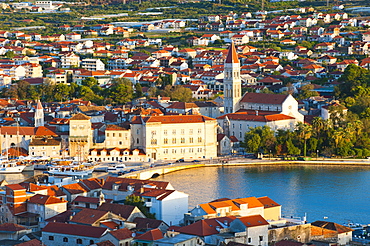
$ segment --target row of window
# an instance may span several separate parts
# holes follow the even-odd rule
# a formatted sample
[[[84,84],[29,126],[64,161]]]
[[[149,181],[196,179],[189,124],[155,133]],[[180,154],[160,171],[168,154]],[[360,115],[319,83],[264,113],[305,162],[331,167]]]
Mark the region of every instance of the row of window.
[[[165,138],[163,140],[163,144],[169,144],[169,139]],[[157,139],[152,139],[151,142],[152,145],[156,145],[157,143]],[[187,143],[186,142],[185,138],[180,138],[180,143],[185,144],[183,143]],[[188,143],[194,143],[194,138],[192,137],[190,137]],[[177,143],[177,139],[176,138],[172,138],[172,144],[176,144]],[[198,143],[202,143],[202,137],[198,137],[197,140]]]
[[[36,147],[32,147],[29,149],[33,150],[38,149]],[[47,148],[44,146],[42,146],[41,149],[44,150]],[[56,150],[56,146],[52,146],[52,149],[55,150]]]
[[[122,138],[120,137],[122,137],[122,133],[118,133],[118,137]],[[112,137],[116,137],[116,133],[112,133]],[[124,135],[127,140],[127,138],[128,134],[126,132]],[[106,136],[109,137],[110,135],[110,133],[106,133]]]
[[[157,131],[155,130],[154,129],[151,133],[152,137],[153,136],[157,135]],[[176,135],[177,134],[177,130],[175,129],[172,130],[172,135]],[[180,134],[183,134],[181,135],[185,134],[185,129],[181,129],[180,132]],[[164,135],[168,135],[169,130],[168,132],[168,130],[164,130],[163,133]],[[194,130],[193,132],[193,129],[189,129],[188,134],[193,134]],[[200,129],[197,130],[198,134],[202,133],[202,129],[198,128]],[[137,130],[137,134],[139,134],[139,130]]]
[[[82,239],[76,239],[76,244],[83,244],[83,243]],[[69,242],[69,239],[66,237],[64,237],[63,240],[63,242]],[[54,236],[49,236],[49,241],[54,241]],[[92,240],[90,240],[89,244],[92,245],[90,244],[94,244],[94,241]]]
[[[167,154],[170,153],[174,154],[179,153],[183,154],[187,152],[185,151],[188,150],[188,153],[194,153],[194,149],[196,153],[202,153],[203,149],[204,148],[190,148],[188,149],[182,148],[180,149],[165,149],[163,150],[163,154]]]

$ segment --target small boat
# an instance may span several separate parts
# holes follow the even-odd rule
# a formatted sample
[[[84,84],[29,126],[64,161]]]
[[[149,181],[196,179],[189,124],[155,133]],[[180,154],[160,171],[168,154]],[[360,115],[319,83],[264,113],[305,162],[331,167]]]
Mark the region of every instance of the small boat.
[[[24,165],[17,165],[17,162],[11,161],[6,161],[4,160],[0,162],[0,173],[22,173],[26,166]]]
[[[81,165],[76,165],[78,166],[73,165],[71,166],[50,166],[47,171],[44,172],[47,173],[51,175],[68,176],[79,176],[79,177],[83,176],[87,176],[92,174],[93,170],[92,168],[86,168],[85,166]]]

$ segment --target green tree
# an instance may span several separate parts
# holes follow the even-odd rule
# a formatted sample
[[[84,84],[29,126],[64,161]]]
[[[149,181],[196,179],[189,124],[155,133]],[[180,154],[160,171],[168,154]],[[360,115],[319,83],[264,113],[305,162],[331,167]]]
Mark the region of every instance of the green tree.
[[[188,102],[192,101],[192,91],[188,88],[186,88],[180,85],[173,86],[169,85],[167,85],[163,91],[163,93],[162,91],[163,96],[171,97],[172,100],[177,101],[184,102]]]
[[[140,83],[136,83],[135,86],[135,97],[138,98],[143,96],[143,94],[142,87]]]
[[[114,103],[119,104],[123,104],[132,100],[133,96],[133,86],[131,81],[127,79],[123,78],[124,79],[120,78],[113,81],[113,85],[110,89],[109,91],[110,95],[109,96],[113,101]]]
[[[302,86],[301,90],[297,97],[299,99],[304,99],[315,96],[319,96],[319,93],[313,90],[314,89],[314,85],[310,84],[308,84],[303,86]]]
[[[305,124],[301,122],[299,122],[296,127],[296,131],[297,133],[299,138],[303,140],[303,152],[304,156],[307,156],[307,138],[308,140],[311,136],[312,132],[312,126],[307,124]]]
[[[287,153],[290,155],[299,155],[300,153],[301,152],[299,148],[294,145],[291,139],[288,139],[287,143],[286,141],[287,149]]]
[[[126,205],[130,205],[138,207],[141,212],[148,218],[152,219],[156,219],[155,216],[155,214],[150,213],[148,209],[145,205],[144,201],[142,197],[133,195],[130,195],[126,197],[124,203]]]
[[[247,153],[258,153],[260,148],[261,142],[261,137],[256,132],[251,130],[251,131],[245,133],[243,145]]]

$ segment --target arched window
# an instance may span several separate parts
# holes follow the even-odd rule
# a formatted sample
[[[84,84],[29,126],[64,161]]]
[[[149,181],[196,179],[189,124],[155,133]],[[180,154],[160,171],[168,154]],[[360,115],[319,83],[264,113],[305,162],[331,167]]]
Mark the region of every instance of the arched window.
[[[90,245],[95,243],[94,242],[93,240],[90,240]]]
[[[63,240],[63,242],[68,242],[68,238],[66,237],[64,237]]]
[[[78,244],[82,244],[82,239],[77,239],[76,242]]]

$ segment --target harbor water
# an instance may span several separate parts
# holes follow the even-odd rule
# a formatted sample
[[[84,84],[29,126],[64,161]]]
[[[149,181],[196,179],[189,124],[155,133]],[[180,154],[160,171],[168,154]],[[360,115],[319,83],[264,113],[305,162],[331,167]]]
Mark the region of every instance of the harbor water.
[[[350,220],[359,223],[370,224],[370,196],[367,190],[370,185],[370,167],[362,166],[352,166],[306,165],[302,166],[294,165],[264,165],[256,166],[210,167],[191,169],[170,173],[155,179],[156,180],[168,181],[178,190],[189,194],[189,209],[198,204],[208,202],[220,198],[236,198],[253,196],[257,197],[268,196],[282,205],[282,214],[286,216],[298,216],[303,217],[306,212],[309,223],[318,220],[327,220],[342,224]]]

